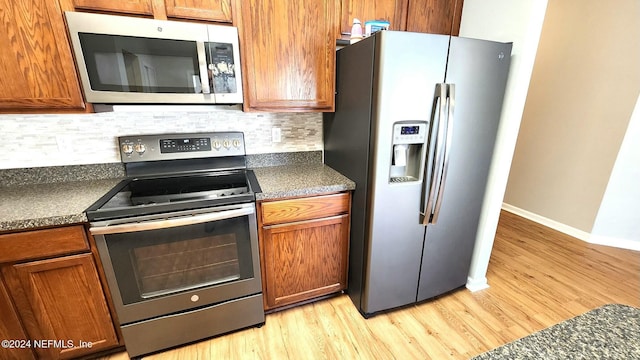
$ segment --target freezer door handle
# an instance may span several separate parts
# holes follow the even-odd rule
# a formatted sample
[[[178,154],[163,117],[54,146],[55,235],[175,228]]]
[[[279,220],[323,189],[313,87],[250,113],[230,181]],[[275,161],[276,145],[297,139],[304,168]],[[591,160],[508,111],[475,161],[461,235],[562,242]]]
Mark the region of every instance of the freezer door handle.
[[[434,206],[434,202],[437,192],[437,185],[440,178],[438,175],[441,173],[441,155],[445,133],[441,123],[445,117],[446,84],[436,84],[429,134],[427,153],[427,161],[424,168],[421,208],[420,218],[423,225],[427,225],[431,222]],[[435,143],[432,142],[435,137]]]
[[[433,225],[437,222],[442,204],[444,190],[446,182],[449,164],[451,146],[453,133],[454,123],[455,90],[455,84],[447,84],[447,92],[445,104],[447,109],[446,126],[446,138],[444,146],[444,150],[442,166],[442,170],[438,187],[438,192],[434,208],[434,211],[431,222]]]

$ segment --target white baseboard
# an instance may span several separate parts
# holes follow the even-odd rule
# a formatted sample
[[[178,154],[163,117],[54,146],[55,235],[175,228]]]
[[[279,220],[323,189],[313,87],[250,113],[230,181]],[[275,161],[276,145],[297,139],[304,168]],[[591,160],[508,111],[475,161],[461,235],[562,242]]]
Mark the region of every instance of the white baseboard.
[[[520,216],[563,233],[587,242],[590,238],[590,234],[586,232],[556,221],[528,211],[522,209],[506,203],[503,203],[502,208],[504,210]]]
[[[587,242],[600,245],[610,246],[620,248],[633,250],[640,251],[640,242],[632,240],[604,236],[591,234],[590,238]]]
[[[468,277],[466,285],[466,288],[470,290],[472,292],[474,292],[482,290],[489,288],[488,282],[486,277],[479,279]]]
[[[531,212],[522,209],[503,202],[502,209],[530,220],[553,229],[586,242],[601,245],[633,250],[640,251],[640,242],[631,240],[608,237],[596,235],[577,229],[567,225]]]

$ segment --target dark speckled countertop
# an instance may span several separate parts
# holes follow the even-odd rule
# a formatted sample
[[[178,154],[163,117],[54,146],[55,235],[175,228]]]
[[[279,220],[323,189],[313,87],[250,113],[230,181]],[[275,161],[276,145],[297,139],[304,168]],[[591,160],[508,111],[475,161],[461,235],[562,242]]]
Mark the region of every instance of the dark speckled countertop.
[[[18,231],[42,227],[57,226],[87,222],[85,210],[117,184],[125,176],[121,164],[94,165],[34,169],[11,169],[2,171],[5,181],[0,183],[0,232]],[[330,192],[354,190],[355,183],[334,170],[318,161],[320,157],[313,155],[313,162],[296,162],[290,165],[269,166],[253,168],[261,188],[262,192],[256,194],[256,200],[264,200],[300,196],[308,196]],[[59,173],[72,174],[71,179],[63,177]],[[30,184],[27,178],[37,179]]]
[[[0,232],[78,223],[82,223],[87,221],[84,211],[120,181],[122,179],[102,179],[100,180],[92,180],[36,184],[16,186],[0,187]]]
[[[293,165],[273,166],[253,169],[259,184],[261,188],[261,192],[256,194],[256,200],[265,200],[289,197],[313,195],[324,193],[351,190],[355,189],[355,183],[331,168],[321,163],[317,164]]]

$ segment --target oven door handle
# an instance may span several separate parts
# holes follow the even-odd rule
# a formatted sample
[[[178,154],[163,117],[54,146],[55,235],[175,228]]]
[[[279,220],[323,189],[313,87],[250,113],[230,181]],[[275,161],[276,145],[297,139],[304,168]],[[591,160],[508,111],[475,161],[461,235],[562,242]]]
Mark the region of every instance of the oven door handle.
[[[134,223],[93,227],[88,230],[94,235],[115,234],[162,229],[203,223],[228,219],[254,214],[255,210],[253,206],[241,208],[201,214],[175,217],[149,221],[145,221]]]

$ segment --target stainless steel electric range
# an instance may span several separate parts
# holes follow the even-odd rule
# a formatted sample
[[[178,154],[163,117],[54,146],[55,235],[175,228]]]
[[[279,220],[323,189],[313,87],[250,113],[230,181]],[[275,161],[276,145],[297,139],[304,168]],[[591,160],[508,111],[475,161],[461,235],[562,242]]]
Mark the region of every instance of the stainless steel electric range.
[[[127,177],[88,209],[87,213],[116,310],[129,356],[135,357],[251,326],[265,324],[258,250],[255,195],[259,188],[255,176],[246,166],[244,138],[241,132],[201,133],[148,135],[119,137],[119,146]]]

